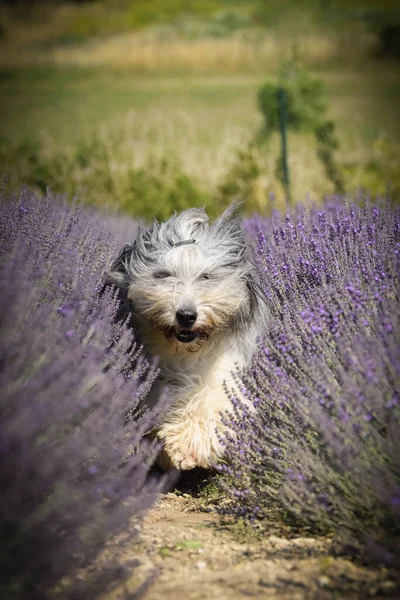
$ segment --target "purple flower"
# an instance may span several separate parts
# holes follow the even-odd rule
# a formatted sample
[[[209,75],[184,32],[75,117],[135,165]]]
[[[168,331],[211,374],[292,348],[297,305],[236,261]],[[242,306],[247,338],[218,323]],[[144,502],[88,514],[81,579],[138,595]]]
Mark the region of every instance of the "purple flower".
[[[3,596],[9,598],[49,598],[51,589],[65,576],[70,583],[60,588],[60,598],[94,597],[117,577],[126,576],[111,557],[103,569],[90,571],[83,585],[75,575],[78,569],[89,564],[113,535],[123,532],[127,539],[135,534],[128,522],[151,505],[166,484],[166,479],[148,476],[158,450],[156,445],[142,438],[143,433],[155,426],[163,409],[150,412],[124,426],[127,413],[135,411],[141,398],[153,381],[156,368],[141,356],[131,332],[125,325],[113,322],[117,307],[111,293],[98,298],[98,288],[108,261],[120,243],[102,230],[100,223],[105,221],[110,231],[123,236],[127,226],[134,232],[137,225],[98,214],[93,210],[70,206],[50,195],[44,201],[25,191],[23,211],[15,199],[1,197],[0,242],[0,319],[1,333],[0,356],[0,415],[2,427],[0,442],[0,556]]]
[[[260,271],[261,286],[269,302],[271,315],[268,334],[262,342],[250,372],[243,378],[256,409],[251,418],[238,414],[234,425],[236,438],[231,436],[227,449],[231,472],[226,488],[239,490],[245,487],[251,491],[235,506],[251,515],[256,505],[266,510],[274,503],[299,523],[316,531],[336,533],[341,541],[361,555],[372,557],[370,539],[382,547],[381,560],[388,556],[400,564],[400,513],[397,502],[400,479],[400,414],[398,396],[400,365],[400,324],[398,302],[400,295],[400,264],[398,252],[400,208],[388,205],[360,207],[334,197],[317,209],[296,208],[289,217],[253,218],[250,231],[257,231],[256,261]]]

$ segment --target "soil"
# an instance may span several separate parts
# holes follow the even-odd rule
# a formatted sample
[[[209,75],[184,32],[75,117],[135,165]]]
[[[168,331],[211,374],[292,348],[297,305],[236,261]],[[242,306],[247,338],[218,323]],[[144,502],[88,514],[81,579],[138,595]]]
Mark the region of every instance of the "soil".
[[[219,494],[186,493],[184,488],[163,496],[137,527],[139,531],[138,543],[124,552],[126,563],[133,566],[132,575],[123,586],[103,595],[101,600],[143,599],[149,600],[237,600],[245,598],[295,600],[368,599],[400,598],[400,589],[394,573],[382,567],[366,567],[349,558],[332,556],[332,542],[329,538],[300,537],[276,521],[260,528],[249,526],[230,517],[222,517],[215,509],[227,500]]]

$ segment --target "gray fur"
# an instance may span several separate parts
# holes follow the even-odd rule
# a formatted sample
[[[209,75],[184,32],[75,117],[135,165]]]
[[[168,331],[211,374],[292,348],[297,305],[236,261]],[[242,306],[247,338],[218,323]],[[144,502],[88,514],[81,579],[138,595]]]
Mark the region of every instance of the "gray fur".
[[[226,286],[232,278],[246,286],[248,300],[226,325],[237,332],[251,321],[257,321],[260,334],[265,330],[267,313],[265,297],[260,288],[259,275],[253,263],[250,249],[247,246],[245,237],[240,221],[235,215],[236,205],[232,205],[210,226],[208,217],[203,209],[189,209],[174,215],[162,224],[155,219],[151,228],[145,229],[139,228],[137,238],[133,243],[124,246],[111,267],[108,278],[108,283],[117,285],[121,290],[128,290],[129,286],[143,279],[152,280],[162,280],[163,270],[171,273],[171,279],[176,279],[181,274],[169,270],[166,255],[171,248],[194,243],[201,251],[205,274],[211,276],[206,285],[209,289],[214,281],[226,280]],[[203,273],[191,273],[194,280]],[[135,313],[135,308],[132,304],[131,308]],[[198,268],[198,263],[194,268]]]
[[[229,403],[223,385],[230,382],[234,371],[248,368],[252,357],[257,348],[257,339],[265,333],[268,321],[268,307],[260,286],[258,274],[239,219],[236,215],[236,205],[231,205],[212,225],[203,209],[188,209],[161,223],[155,220],[149,229],[140,229],[134,243],[124,246],[111,267],[107,283],[116,285],[120,289],[122,305],[132,311],[133,324],[150,352],[160,357],[161,376],[147,399],[148,404],[155,404],[165,386],[173,389],[176,401],[166,421],[160,429],[159,435],[165,442],[166,451],[172,463],[179,468],[186,469],[197,465],[206,466],[221,456],[223,451],[215,434],[215,428],[220,428],[220,411],[229,410]],[[183,311],[197,314],[195,323],[186,328],[180,326],[179,315]]]

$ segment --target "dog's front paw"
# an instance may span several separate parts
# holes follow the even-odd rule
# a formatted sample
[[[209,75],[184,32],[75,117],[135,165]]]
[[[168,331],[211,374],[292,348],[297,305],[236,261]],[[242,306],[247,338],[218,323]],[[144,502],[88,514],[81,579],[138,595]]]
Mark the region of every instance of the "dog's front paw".
[[[163,448],[160,452],[157,458],[157,463],[162,469],[167,470],[174,468],[181,470],[189,470],[194,468],[198,466],[193,458],[189,456],[185,456],[180,452],[169,449]]]
[[[189,470],[196,467],[209,468],[216,463],[223,453],[223,449],[217,437],[215,421],[209,422],[206,420],[198,419],[194,421],[189,420],[178,424],[166,424],[160,430],[158,435],[164,442],[164,450],[163,454],[167,455],[170,465],[180,470]]]
[[[210,456],[208,461],[206,457],[197,455],[192,451],[183,452],[179,449],[170,447],[167,443],[164,449],[165,458],[164,456],[164,463],[168,462],[170,466],[180,470],[189,470],[197,467],[208,468],[213,464]]]
[[[183,470],[190,470],[197,467],[202,466],[207,466],[198,463],[194,457],[190,456],[185,456],[179,452],[169,454],[171,462],[176,469]]]

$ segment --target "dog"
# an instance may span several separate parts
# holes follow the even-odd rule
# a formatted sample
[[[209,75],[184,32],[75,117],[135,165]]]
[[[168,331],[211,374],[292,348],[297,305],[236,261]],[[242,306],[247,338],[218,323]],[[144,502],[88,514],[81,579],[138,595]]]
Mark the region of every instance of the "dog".
[[[257,347],[258,339],[265,333],[268,320],[268,306],[260,285],[259,278],[235,205],[231,205],[212,225],[203,209],[187,209],[164,222],[155,221],[149,229],[140,229],[134,242],[124,246],[109,270],[107,282],[118,287],[124,306],[131,312],[131,324],[150,354],[159,357],[160,374],[145,401],[150,409],[158,400],[166,387],[173,399],[171,408],[157,431],[157,436],[164,444],[161,462],[166,466],[186,470],[196,467],[210,468],[223,458],[224,449],[221,434],[225,430],[223,415],[233,409],[226,390],[235,383],[235,375],[248,369]]]

